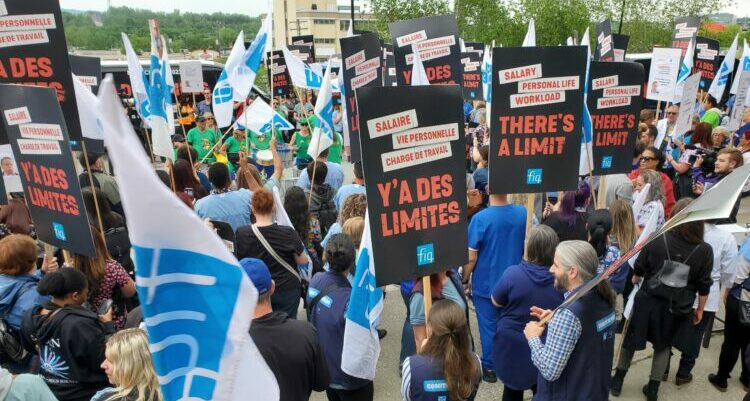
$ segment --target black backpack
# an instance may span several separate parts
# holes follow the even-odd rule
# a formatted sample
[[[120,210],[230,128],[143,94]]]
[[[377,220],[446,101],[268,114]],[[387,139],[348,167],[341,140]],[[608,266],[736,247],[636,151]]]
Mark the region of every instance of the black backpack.
[[[674,260],[670,257],[666,236],[664,234],[663,237],[667,259],[663,261],[661,269],[645,283],[649,293],[664,300],[668,303],[669,312],[674,315],[687,315],[691,313],[695,298],[696,291],[687,289],[689,279],[690,267],[687,263],[690,258],[701,245],[696,245],[683,261]]]
[[[30,289],[33,285],[25,285],[17,291],[12,300],[10,305],[0,315],[0,359],[18,364],[23,363],[28,359],[29,354],[25,349],[22,344],[19,333],[7,323],[5,319],[12,309],[17,301],[24,293]]]

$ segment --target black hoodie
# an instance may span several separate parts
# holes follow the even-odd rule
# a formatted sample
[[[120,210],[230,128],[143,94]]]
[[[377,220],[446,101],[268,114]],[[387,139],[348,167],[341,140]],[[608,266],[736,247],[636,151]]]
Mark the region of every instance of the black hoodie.
[[[106,375],[100,367],[105,358],[105,347],[107,336],[115,332],[112,323],[102,324],[96,314],[81,306],[68,305],[62,308],[50,302],[36,307],[25,314],[21,327],[22,339],[27,350],[36,353],[39,344],[40,374],[50,389],[60,401],[88,401],[98,391],[110,385]],[[53,312],[42,315],[42,309]]]
[[[337,221],[337,213],[333,199],[335,193],[331,186],[325,183],[320,185],[315,185],[312,192],[310,206],[310,214],[315,216],[318,218],[321,228],[321,236],[325,237],[326,234],[331,225]],[[309,190],[307,190],[305,195],[309,196]]]

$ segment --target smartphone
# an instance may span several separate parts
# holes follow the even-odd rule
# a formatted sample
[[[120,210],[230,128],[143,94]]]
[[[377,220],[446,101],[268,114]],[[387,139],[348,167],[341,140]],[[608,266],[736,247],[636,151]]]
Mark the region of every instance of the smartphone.
[[[186,187],[184,190],[184,191],[192,200],[194,197],[194,192],[193,188]]]
[[[106,299],[100,306],[97,311],[98,316],[99,315],[104,315],[111,309],[113,304],[113,300],[111,299]]]
[[[547,198],[550,203],[550,204],[555,205],[558,201],[558,192],[548,192],[547,194]]]

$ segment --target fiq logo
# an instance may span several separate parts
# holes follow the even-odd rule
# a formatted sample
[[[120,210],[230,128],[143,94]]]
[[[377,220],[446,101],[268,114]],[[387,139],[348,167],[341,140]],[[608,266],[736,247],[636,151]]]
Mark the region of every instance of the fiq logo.
[[[434,250],[433,245],[431,242],[430,244],[420,245],[416,248],[417,258],[418,265],[420,266],[434,263]]]
[[[67,239],[64,227],[61,223],[53,222],[52,224],[54,232],[56,239],[63,241],[67,241]]]
[[[612,167],[612,156],[605,156],[602,158],[601,167],[603,169],[608,169]]]
[[[542,183],[542,174],[543,170],[539,168],[534,168],[536,169],[528,169],[527,172],[527,185],[538,185]]]

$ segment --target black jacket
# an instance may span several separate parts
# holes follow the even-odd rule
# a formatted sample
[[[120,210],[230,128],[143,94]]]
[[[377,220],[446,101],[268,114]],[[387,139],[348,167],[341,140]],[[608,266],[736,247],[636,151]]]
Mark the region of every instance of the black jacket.
[[[21,328],[22,341],[29,352],[40,354],[40,374],[50,389],[60,401],[68,401],[89,400],[98,391],[109,385],[106,375],[100,367],[105,358],[105,347],[107,336],[115,332],[112,323],[102,324],[96,314],[81,306],[66,306],[62,308],[49,302],[29,310],[24,317]],[[42,310],[52,311],[43,315]]]

